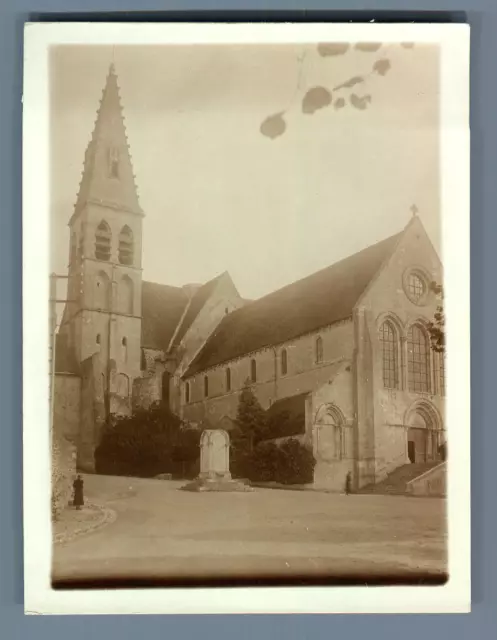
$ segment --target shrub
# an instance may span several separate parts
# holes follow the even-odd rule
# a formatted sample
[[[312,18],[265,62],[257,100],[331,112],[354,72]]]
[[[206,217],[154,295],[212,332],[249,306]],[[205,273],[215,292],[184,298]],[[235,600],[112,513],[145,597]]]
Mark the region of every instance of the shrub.
[[[200,433],[197,429],[189,428],[181,428],[176,435],[171,451],[172,467],[172,473],[178,477],[192,478],[198,475],[197,467],[199,467],[199,451]]]
[[[272,439],[273,438],[289,437],[299,435],[303,433],[305,429],[304,423],[305,417],[302,418],[302,421],[297,420],[291,415],[289,411],[283,411],[275,416],[270,415],[268,419],[268,433]]]
[[[156,404],[147,409],[139,409],[130,416],[118,418],[106,425],[101,441],[95,452],[96,471],[101,474],[143,477],[153,477],[161,473],[173,473],[191,466],[198,454],[198,442],[199,434],[192,429],[185,428],[181,420],[167,409]]]
[[[313,476],[315,460],[311,450],[296,439],[292,438],[278,445],[272,442],[263,442],[257,445],[252,453],[247,456],[244,461],[244,475],[250,480],[257,482],[266,482],[271,481],[286,484],[307,484],[313,482]]]
[[[280,444],[280,462],[279,473],[280,477],[279,482],[286,484],[307,484],[313,482],[315,461],[312,451],[309,447],[301,444],[297,439],[292,438]]]

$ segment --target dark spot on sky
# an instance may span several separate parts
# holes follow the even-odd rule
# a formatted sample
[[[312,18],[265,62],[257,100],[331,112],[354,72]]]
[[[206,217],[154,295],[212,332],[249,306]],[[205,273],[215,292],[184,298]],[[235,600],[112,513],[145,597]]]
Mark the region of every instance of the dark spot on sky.
[[[315,87],[308,90],[303,99],[302,104],[302,112],[308,114],[313,114],[314,112],[331,104],[332,97],[330,92],[325,87]]]
[[[329,56],[343,55],[349,48],[349,43],[320,43],[317,48],[320,55],[324,57]]]
[[[390,70],[391,66],[390,60],[386,59],[379,59],[374,63],[373,68],[377,73],[383,76]]]
[[[283,117],[283,113],[280,113],[272,115],[265,119],[261,125],[260,130],[262,134],[266,137],[273,139],[280,136],[284,133],[286,129],[286,125],[285,121]]]
[[[361,43],[357,43],[355,46],[355,49],[365,52],[373,52],[378,50],[382,45],[382,43],[372,43],[365,42]]]

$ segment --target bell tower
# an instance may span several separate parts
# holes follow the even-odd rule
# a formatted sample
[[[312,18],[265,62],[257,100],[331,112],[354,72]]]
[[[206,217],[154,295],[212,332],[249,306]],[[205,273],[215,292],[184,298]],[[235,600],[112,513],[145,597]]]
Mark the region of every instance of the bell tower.
[[[107,402],[107,411],[114,413],[126,413],[131,405],[132,379],[140,375],[142,256],[142,223],[144,215],[139,203],[124,122],[115,70],[111,64],[98,111],[92,136],[85,153],[83,172],[74,212],[69,222],[70,242],[68,300],[61,326],[61,332],[80,364],[95,355],[100,366],[104,396]]]

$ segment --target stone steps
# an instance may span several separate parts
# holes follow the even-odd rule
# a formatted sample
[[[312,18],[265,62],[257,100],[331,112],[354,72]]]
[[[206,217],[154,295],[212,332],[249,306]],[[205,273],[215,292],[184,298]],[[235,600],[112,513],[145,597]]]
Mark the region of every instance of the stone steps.
[[[441,463],[438,461],[426,463],[418,463],[406,464],[396,469],[391,473],[382,481],[378,483],[369,485],[359,490],[359,493],[376,494],[384,494],[403,495],[407,493],[407,484],[414,479],[420,476]]]

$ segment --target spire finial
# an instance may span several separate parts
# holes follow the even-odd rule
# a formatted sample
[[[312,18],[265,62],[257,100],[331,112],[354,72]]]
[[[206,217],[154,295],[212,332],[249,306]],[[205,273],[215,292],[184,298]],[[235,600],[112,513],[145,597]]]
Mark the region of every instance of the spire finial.
[[[416,217],[419,211],[417,206],[415,205],[417,204],[413,204],[410,208],[410,209],[412,216],[412,217]]]

